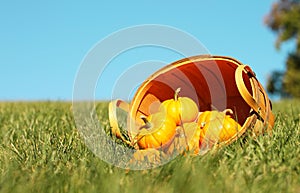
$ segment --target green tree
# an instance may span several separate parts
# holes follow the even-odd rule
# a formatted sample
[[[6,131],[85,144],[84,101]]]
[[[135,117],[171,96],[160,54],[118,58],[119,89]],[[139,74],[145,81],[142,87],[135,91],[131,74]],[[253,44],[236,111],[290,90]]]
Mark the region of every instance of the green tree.
[[[267,90],[272,94],[279,94],[282,96],[286,96],[288,95],[293,97],[300,98],[300,0],[279,0],[278,2],[274,3],[269,14],[266,16],[264,21],[266,25],[278,34],[277,39],[275,45],[277,49],[280,49],[281,44],[289,40],[295,41],[296,45],[294,50],[288,54],[286,62],[286,68],[284,72],[274,71],[268,80]]]

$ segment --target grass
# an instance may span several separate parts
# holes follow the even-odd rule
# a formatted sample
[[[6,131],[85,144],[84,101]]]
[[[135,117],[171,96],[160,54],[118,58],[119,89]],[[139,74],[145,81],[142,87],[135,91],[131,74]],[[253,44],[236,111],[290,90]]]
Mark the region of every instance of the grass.
[[[277,116],[272,136],[267,135],[256,138],[245,137],[226,147],[210,152],[204,156],[180,156],[167,164],[154,169],[141,171],[127,171],[113,166],[101,160],[90,151],[80,137],[75,125],[70,103],[64,102],[0,102],[0,192],[90,192],[165,192],[228,192],[232,193],[239,192],[261,192],[265,193],[272,192],[296,193],[300,191],[300,105],[300,101],[293,101],[281,101],[274,104],[274,111]],[[101,116],[101,123],[107,124],[106,104],[102,103],[97,106]]]

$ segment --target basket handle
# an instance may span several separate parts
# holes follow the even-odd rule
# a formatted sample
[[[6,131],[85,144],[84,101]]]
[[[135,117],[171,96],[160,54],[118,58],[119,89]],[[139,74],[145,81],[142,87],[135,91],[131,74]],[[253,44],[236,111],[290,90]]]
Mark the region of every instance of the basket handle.
[[[267,118],[266,107],[260,103],[259,102],[259,94],[254,92],[258,91],[253,89],[258,89],[259,85],[260,86],[255,74],[249,66],[245,65],[239,65],[236,70],[235,73],[235,81],[238,89],[241,95],[246,102],[264,121],[265,121],[269,120]],[[244,72],[249,76],[251,85],[252,85],[253,95],[251,95],[246,86],[243,79],[243,72]],[[263,90],[264,97],[267,97],[265,93]],[[269,101],[266,101],[266,105],[268,105]],[[267,98],[265,99],[268,100]]]
[[[119,138],[123,139],[123,137],[120,131],[119,127],[116,113],[116,109],[117,107],[120,108],[128,113],[130,108],[128,103],[124,102],[123,100],[117,99],[118,100],[111,101],[109,104],[109,118],[112,134],[116,135]]]

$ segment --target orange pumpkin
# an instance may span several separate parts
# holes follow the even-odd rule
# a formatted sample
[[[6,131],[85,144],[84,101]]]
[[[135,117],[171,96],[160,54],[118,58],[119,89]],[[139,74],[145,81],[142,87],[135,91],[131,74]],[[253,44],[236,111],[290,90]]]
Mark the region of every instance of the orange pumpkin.
[[[202,132],[201,128],[194,126],[198,124],[194,122],[191,123],[185,123],[183,126],[185,134],[189,140],[188,143],[188,149],[189,151],[193,151],[194,154],[198,154],[199,153],[200,141],[201,132]]]
[[[175,135],[176,129],[176,125],[174,121],[170,118],[163,112],[157,112],[159,113],[152,114],[147,117],[148,118],[142,117],[143,121],[144,119],[145,125],[141,127],[141,129],[135,138],[140,149],[153,148],[158,148],[163,146],[172,140]]]
[[[229,115],[226,114],[227,112],[234,113],[230,110],[226,110],[222,112],[217,111],[213,110],[215,111],[206,111],[201,113],[198,119],[198,127],[202,129],[202,131],[200,137],[200,144],[205,145],[210,147],[214,144],[218,143],[225,142],[233,137],[241,130],[241,126]]]
[[[178,97],[179,91],[180,93],[180,88],[179,88],[175,91],[174,98],[175,99],[170,99],[163,102],[160,107],[158,111],[165,111],[168,116],[173,118],[176,124],[178,125],[182,125],[183,123],[195,121],[198,115],[198,107],[196,103],[191,99],[187,97]]]
[[[201,129],[197,127],[197,123],[195,122],[191,122],[189,123],[184,123],[183,126],[178,126],[176,129],[176,136],[168,148],[166,153],[168,154],[177,153],[181,153],[188,150],[194,152],[194,154],[197,154],[199,151],[199,142]]]

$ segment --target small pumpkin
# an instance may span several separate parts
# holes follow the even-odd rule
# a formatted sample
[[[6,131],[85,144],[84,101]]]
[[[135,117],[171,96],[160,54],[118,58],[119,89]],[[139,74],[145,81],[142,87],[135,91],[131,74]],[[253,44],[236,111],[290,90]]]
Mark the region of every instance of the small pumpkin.
[[[165,100],[161,105],[159,109],[159,111],[165,111],[168,116],[173,118],[176,124],[178,125],[182,125],[183,123],[195,121],[198,115],[198,107],[197,105],[191,98],[187,97],[178,97],[179,93],[181,89],[179,88],[175,91],[174,98],[174,99]]]
[[[241,127],[238,122],[237,122],[229,115],[227,113],[233,114],[232,110],[228,109],[226,111],[220,112],[215,110],[213,111],[208,111],[202,112],[198,118],[198,127],[201,129],[200,142],[203,145],[201,146],[205,145],[210,147],[214,144],[218,143],[225,142],[235,136],[241,129]]]
[[[180,153],[180,154],[186,151],[193,151],[194,154],[197,154],[199,151],[199,142],[201,129],[197,127],[197,123],[195,122],[191,122],[189,123],[185,123],[181,126],[177,126],[176,131],[176,136],[168,148],[166,153],[170,155],[171,154],[176,153]]]
[[[188,143],[188,149],[189,151],[193,151],[194,154],[198,154],[199,152],[200,142],[200,138],[202,130],[201,128],[197,127],[198,124],[194,122],[190,123],[185,123],[183,129],[184,127],[185,134],[189,140]]]
[[[151,148],[149,149],[145,149],[137,150],[133,153],[132,157],[129,162],[130,164],[134,164],[135,165],[140,164],[147,161],[153,164],[159,164],[161,161],[161,159],[166,157],[164,153],[163,152],[156,149]]]
[[[163,112],[157,112],[157,113],[149,115],[146,119],[146,117],[142,117],[142,118],[145,123],[140,129],[140,130],[135,139],[140,149],[153,148],[158,148],[163,146],[172,140],[175,135],[176,129],[176,125],[174,121]]]

